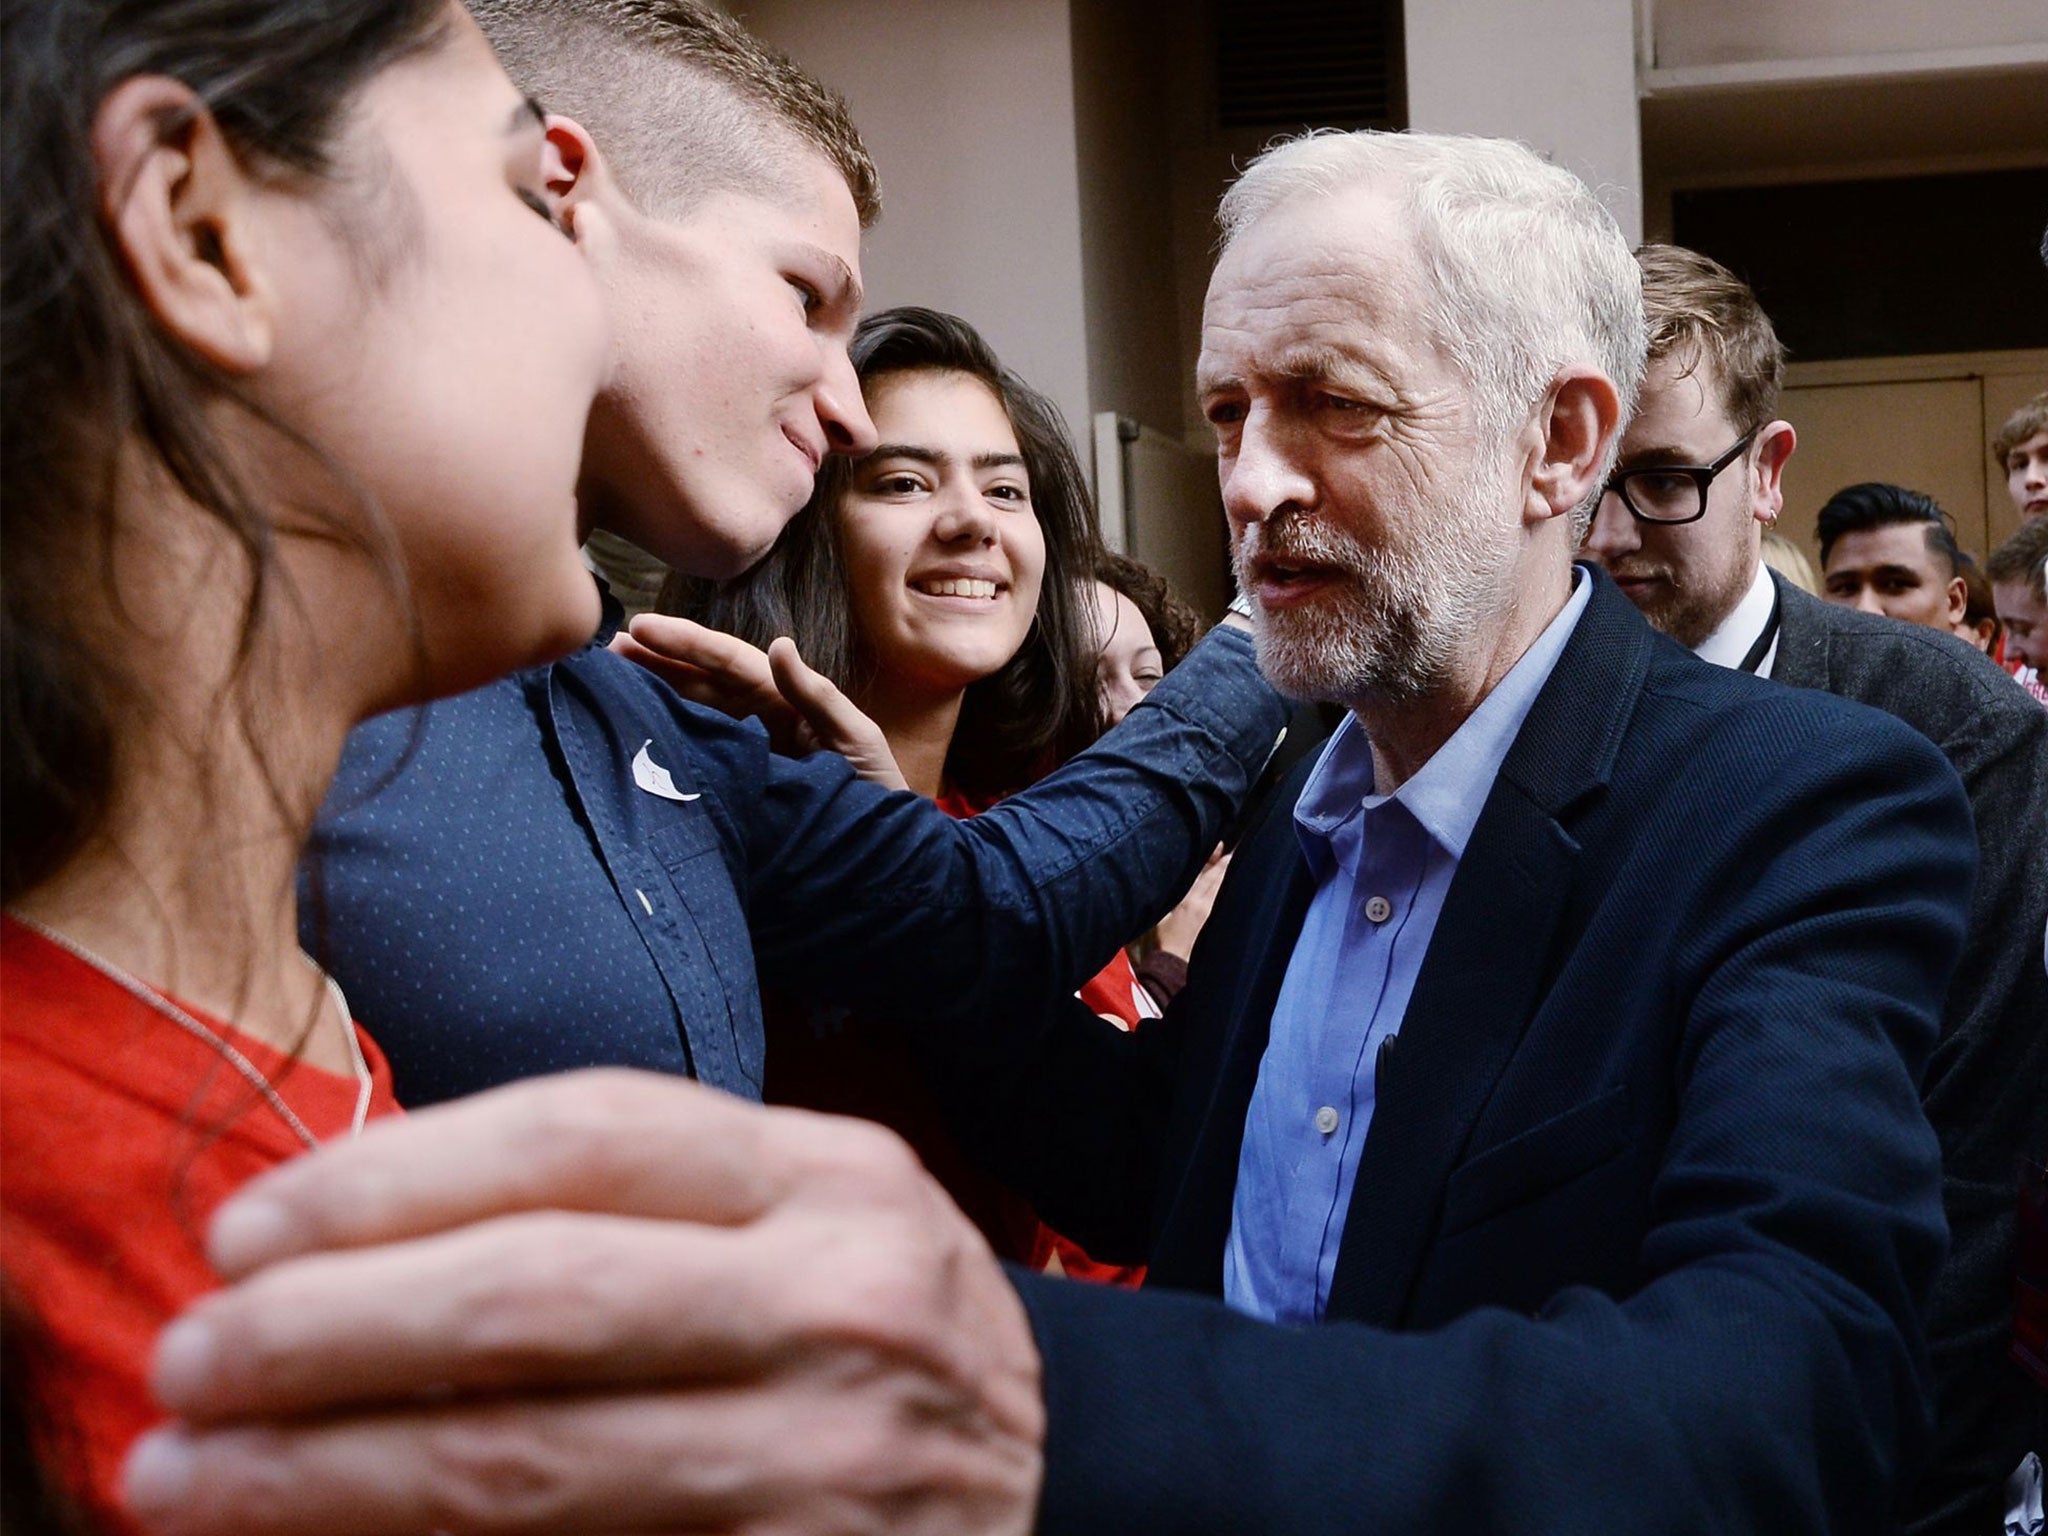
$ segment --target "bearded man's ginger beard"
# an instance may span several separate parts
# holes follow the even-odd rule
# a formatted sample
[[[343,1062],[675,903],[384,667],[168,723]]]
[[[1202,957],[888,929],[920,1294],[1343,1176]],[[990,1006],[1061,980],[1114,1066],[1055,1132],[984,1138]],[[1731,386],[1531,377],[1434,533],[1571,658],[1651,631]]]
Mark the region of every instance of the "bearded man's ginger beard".
[[[1741,574],[1740,580],[1729,578],[1706,587],[1682,574],[1670,564],[1637,557],[1625,557],[1603,564],[1617,581],[1627,578],[1652,579],[1658,584],[1629,596],[1652,627],[1688,649],[1694,649],[1712,635],[1749,589],[1750,573]]]
[[[1269,611],[1253,597],[1252,626],[1260,669],[1278,691],[1291,698],[1369,709],[1411,704],[1440,691],[1456,672],[1465,645],[1509,599],[1519,540],[1518,524],[1473,511],[1479,477],[1475,472],[1453,509],[1415,520],[1402,545],[1366,545],[1312,513],[1284,513],[1240,533],[1232,549],[1240,590],[1256,594],[1255,577],[1261,568],[1286,567],[1333,578],[1330,586],[1299,605]]]

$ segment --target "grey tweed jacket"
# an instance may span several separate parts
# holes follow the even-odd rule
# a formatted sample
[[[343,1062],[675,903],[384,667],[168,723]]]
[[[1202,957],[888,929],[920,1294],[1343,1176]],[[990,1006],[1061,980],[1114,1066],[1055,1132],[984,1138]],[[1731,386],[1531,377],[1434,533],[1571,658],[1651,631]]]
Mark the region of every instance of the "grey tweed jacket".
[[[1904,1515],[1911,1533],[1998,1530],[2003,1480],[2027,1449],[2048,1457],[2048,1398],[2006,1356],[2011,1317],[2017,1157],[2048,1160],[2048,977],[2041,948],[2048,915],[2048,712],[1980,653],[1953,636],[1820,601],[1775,575],[1781,626],[1772,677],[1783,684],[1824,690],[1886,711],[1919,730],[1945,753],[1965,783],[1976,822],[1981,861],[1970,923],[1938,1044],[1923,1085],[1923,1102],[1942,1143],[1951,1250],[1938,1281],[1928,1329],[1939,1409],[1935,1458]]]

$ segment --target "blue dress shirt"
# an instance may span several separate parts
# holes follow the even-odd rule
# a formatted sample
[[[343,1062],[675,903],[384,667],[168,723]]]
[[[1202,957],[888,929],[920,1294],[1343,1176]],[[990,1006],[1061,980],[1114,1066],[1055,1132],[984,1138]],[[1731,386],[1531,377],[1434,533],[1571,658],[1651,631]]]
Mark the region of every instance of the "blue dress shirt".
[[[1375,1102],[1377,1062],[1397,1033],[1456,869],[1506,754],[1588,602],[1591,582],[1575,568],[1573,593],[1560,613],[1445,744],[1392,795],[1375,795],[1369,742],[1353,715],[1334,733],[1295,808],[1297,832],[1317,885],[1284,979],[1246,1121],[1224,1265],[1224,1295],[1231,1307],[1256,1317],[1292,1325],[1321,1322]]]
[[[1248,635],[1226,630],[1205,641],[1114,733],[1037,786],[966,822],[917,797],[863,783],[835,753],[794,760],[773,756],[761,728],[688,703],[653,675],[603,648],[619,615],[607,594],[605,630],[576,654],[459,697],[370,721],[352,734],[302,872],[301,932],[391,1060],[400,1102],[415,1107],[532,1075],[590,1065],[626,1065],[686,1075],[758,1099],[764,1063],[757,973],[803,998],[921,1021],[974,1021],[1067,994],[1183,890],[1268,756],[1285,711],[1254,668]]]

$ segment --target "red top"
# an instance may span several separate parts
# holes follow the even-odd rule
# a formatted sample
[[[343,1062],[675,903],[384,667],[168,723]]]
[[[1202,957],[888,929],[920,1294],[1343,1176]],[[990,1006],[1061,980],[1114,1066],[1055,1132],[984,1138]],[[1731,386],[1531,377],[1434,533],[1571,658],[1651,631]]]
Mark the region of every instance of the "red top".
[[[217,1051],[63,948],[9,917],[0,922],[0,1249],[13,1302],[26,1306],[35,1397],[33,1422],[50,1430],[43,1452],[102,1529],[136,1531],[117,1503],[120,1462],[135,1437],[162,1418],[146,1387],[149,1357],[157,1331],[217,1281],[203,1258],[203,1234],[214,1209],[247,1180],[306,1149],[297,1135]],[[186,1006],[185,1011],[215,1029],[261,1072],[316,1139],[347,1135],[357,1103],[358,1081],[289,1059],[247,1035]],[[372,1076],[371,1116],[397,1112],[389,1071],[381,1053],[358,1031]]]

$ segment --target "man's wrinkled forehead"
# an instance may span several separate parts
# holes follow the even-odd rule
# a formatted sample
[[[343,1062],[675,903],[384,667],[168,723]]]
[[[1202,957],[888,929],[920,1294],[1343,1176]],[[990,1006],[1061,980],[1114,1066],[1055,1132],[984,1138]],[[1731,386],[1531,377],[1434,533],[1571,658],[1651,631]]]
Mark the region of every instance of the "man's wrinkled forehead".
[[[1205,304],[1200,372],[1203,381],[1247,365],[1255,355],[1262,366],[1298,371],[1305,359],[1353,357],[1370,361],[1380,349],[1412,334],[1422,290],[1416,257],[1402,223],[1365,199],[1302,200],[1273,210],[1234,241],[1217,263]]]

